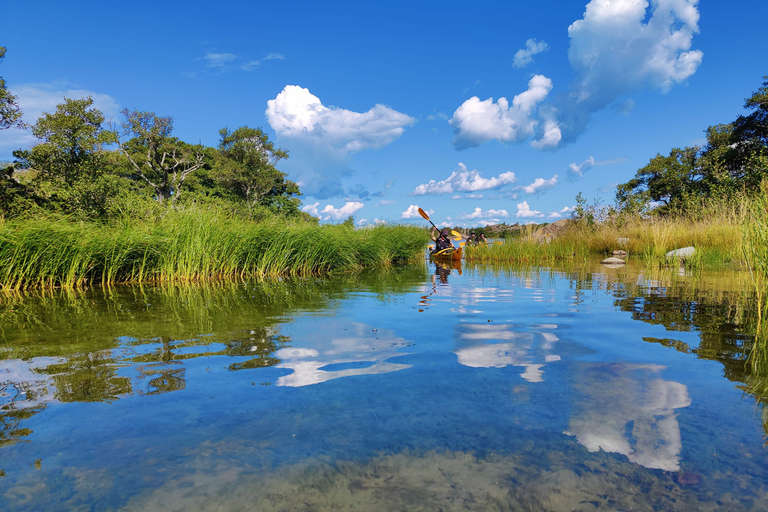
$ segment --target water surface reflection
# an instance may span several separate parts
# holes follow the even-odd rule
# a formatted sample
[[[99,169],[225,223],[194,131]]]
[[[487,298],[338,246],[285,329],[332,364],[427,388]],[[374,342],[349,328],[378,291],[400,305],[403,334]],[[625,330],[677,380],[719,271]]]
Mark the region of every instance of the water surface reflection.
[[[560,270],[480,266],[438,270],[427,265],[361,276],[171,287],[131,287],[9,295],[0,303],[0,492],[7,510],[240,510],[251,507],[260,510],[765,510],[768,467],[761,420],[753,409],[766,396],[762,365],[745,365],[753,345],[756,315],[747,286],[740,276],[651,274],[640,268],[604,269],[599,266]]]

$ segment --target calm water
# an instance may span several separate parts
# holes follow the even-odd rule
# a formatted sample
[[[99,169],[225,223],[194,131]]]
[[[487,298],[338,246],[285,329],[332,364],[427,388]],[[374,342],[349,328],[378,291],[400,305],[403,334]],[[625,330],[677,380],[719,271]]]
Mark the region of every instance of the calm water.
[[[734,273],[688,276],[666,272],[650,275],[640,268],[607,269],[596,265],[569,271],[481,267],[444,269],[426,266],[355,277],[174,287],[121,287],[75,292],[35,293],[0,297],[0,510],[290,510],[768,510],[768,461],[761,404],[766,386],[746,366],[756,317],[747,278]]]

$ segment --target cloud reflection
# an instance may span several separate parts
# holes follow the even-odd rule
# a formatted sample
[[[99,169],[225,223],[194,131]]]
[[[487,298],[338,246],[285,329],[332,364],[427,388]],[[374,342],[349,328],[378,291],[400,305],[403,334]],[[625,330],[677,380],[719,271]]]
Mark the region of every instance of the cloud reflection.
[[[294,370],[291,374],[280,377],[275,384],[279,386],[297,387],[316,384],[343,377],[362,375],[383,374],[410,368],[411,364],[401,364],[386,362],[389,358],[407,355],[397,349],[410,345],[409,341],[398,337],[388,330],[376,330],[365,324],[352,324],[351,335],[337,338],[319,336],[320,341],[313,344],[318,348],[284,348],[277,351],[274,355],[283,361],[275,367]],[[333,370],[333,366],[344,366]]]
[[[685,385],[655,377],[665,366],[648,364],[644,365],[616,363],[591,367],[580,375],[575,388],[585,397],[581,403],[577,403],[566,434],[573,436],[592,453],[601,450],[626,455],[630,461],[648,468],[675,471],[680,470],[679,457],[682,445],[679,423],[675,415],[675,409],[687,407],[692,403]]]
[[[500,368],[508,366],[523,367],[521,377],[530,382],[543,382],[543,367],[548,363],[560,360],[560,355],[549,353],[558,337],[552,333],[544,332],[518,332],[513,330],[514,326],[507,324],[464,324],[458,338],[465,341],[465,345],[455,351],[459,363],[466,366],[478,368]]]

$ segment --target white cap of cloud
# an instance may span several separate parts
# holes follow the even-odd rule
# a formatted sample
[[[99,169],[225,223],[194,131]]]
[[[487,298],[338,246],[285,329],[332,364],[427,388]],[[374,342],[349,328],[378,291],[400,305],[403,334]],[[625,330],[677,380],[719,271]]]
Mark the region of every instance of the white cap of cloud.
[[[343,154],[371,148],[378,149],[392,142],[401,136],[405,127],[416,122],[413,118],[383,105],[378,104],[366,112],[361,113],[339,108],[327,107],[307,89],[294,85],[288,85],[274,99],[267,102],[266,116],[269,123],[278,136],[302,139],[330,147]]]
[[[515,216],[518,218],[532,218],[543,217],[544,215],[542,212],[531,209],[526,200],[521,203],[517,203],[517,212]]]
[[[575,21],[568,30],[571,41],[568,54],[570,63],[579,75],[577,94],[583,98],[599,96],[596,102],[601,108],[614,100],[621,94],[643,86],[666,91],[675,83],[679,83],[694,73],[702,61],[703,53],[698,50],[686,51],[691,48],[693,34],[698,32],[698,19],[697,0],[654,0],[652,13],[649,18],[646,13],[649,3],[645,0],[592,0],[587,4],[583,19]]]
[[[466,165],[459,161],[458,170],[452,172],[450,176],[444,180],[439,181],[431,180],[427,183],[418,185],[411,194],[414,195],[441,194],[460,192],[474,192],[491,189],[499,188],[512,183],[516,182],[516,177],[514,172],[509,171],[501,174],[497,177],[487,178],[483,178],[477,170],[468,171]]]
[[[453,144],[459,149],[478,146],[485,142],[495,139],[501,142],[518,142],[533,135],[538,122],[532,115],[537,106],[547,97],[553,86],[550,79],[542,75],[536,75],[530,79],[527,90],[515,96],[511,105],[503,96],[495,103],[492,98],[482,101],[476,96],[465,101],[455,112],[449,122],[454,129],[454,137]]]
[[[556,174],[551,178],[547,180],[540,178],[536,178],[532,184],[523,187],[523,190],[528,194],[532,194],[544,191],[554,187],[558,181],[558,177]]]

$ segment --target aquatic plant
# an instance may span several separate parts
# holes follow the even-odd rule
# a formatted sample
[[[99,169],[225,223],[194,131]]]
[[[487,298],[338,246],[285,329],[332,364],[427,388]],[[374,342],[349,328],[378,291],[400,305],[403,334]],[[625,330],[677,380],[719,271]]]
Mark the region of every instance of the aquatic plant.
[[[194,206],[169,210],[153,221],[123,222],[111,223],[75,222],[57,217],[32,220],[0,220],[0,290],[35,288],[76,287],[92,284],[156,281],[161,282],[192,281],[217,278],[281,276],[303,276],[321,273],[358,271],[370,267],[385,267],[418,259],[428,236],[421,228],[397,225],[382,225],[360,230],[340,225],[318,226],[303,222],[289,223],[277,219],[258,223],[233,216],[219,209]]]

